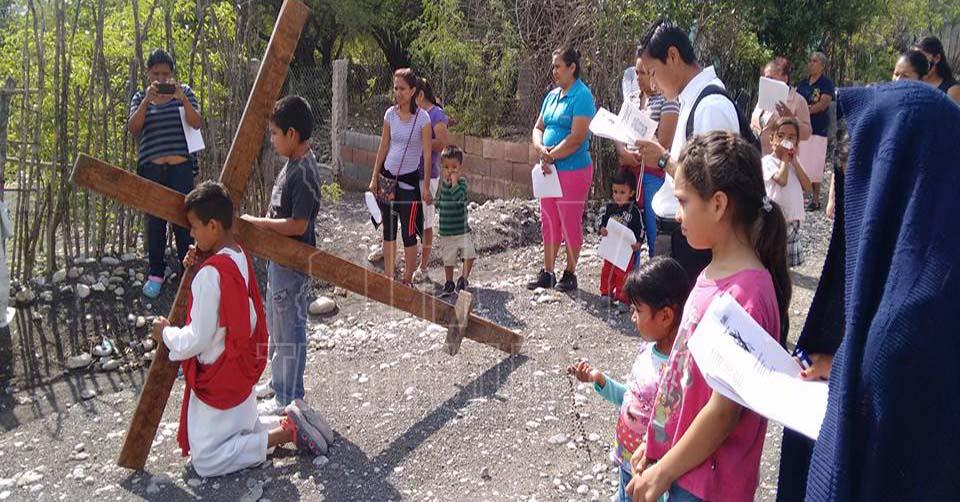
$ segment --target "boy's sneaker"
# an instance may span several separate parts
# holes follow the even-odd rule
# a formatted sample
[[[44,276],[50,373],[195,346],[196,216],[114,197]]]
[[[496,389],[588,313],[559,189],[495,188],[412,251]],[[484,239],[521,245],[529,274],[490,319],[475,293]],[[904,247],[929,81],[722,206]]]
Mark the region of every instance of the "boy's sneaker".
[[[446,281],[440,296],[443,297],[447,297],[451,295],[456,291],[456,287],[454,281]]]
[[[301,399],[295,399],[293,403],[300,411],[310,425],[311,425],[322,434],[328,446],[334,442],[334,434],[331,427],[329,425],[321,416],[321,415]]]
[[[578,289],[578,284],[576,276],[573,272],[567,271],[565,270],[560,280],[555,284],[555,289],[559,291],[564,292],[574,291]]]
[[[315,455],[322,455],[327,453],[328,446],[323,435],[307,421],[301,410],[292,403],[286,407],[286,417],[281,423],[282,428],[291,432],[294,437],[294,443],[298,451],[305,452],[309,452]]]
[[[285,414],[285,407],[279,403],[275,397],[263,401],[257,405],[258,414],[262,416],[279,416]]]
[[[548,272],[544,269],[541,269],[536,279],[533,281],[527,283],[527,289],[532,290],[539,288],[549,289],[557,285],[556,277],[553,272]]]
[[[456,291],[458,292],[466,290],[469,286],[469,285],[468,281],[464,278],[462,277],[458,279],[456,287]]]
[[[258,400],[270,398],[275,396],[275,392],[270,381],[262,384],[257,384],[254,388],[255,393]]]
[[[372,263],[376,263],[383,260],[383,252],[382,248],[373,251],[368,255],[367,260]]]

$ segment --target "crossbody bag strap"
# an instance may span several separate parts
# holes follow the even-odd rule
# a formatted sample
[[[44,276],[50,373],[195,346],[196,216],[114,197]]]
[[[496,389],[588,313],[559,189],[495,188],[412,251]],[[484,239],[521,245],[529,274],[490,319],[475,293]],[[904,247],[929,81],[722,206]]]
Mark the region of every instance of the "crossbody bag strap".
[[[399,177],[399,172],[402,167],[405,156],[409,147],[412,137],[413,132],[415,131],[418,117],[418,113],[414,113],[414,121],[407,141],[402,155],[401,162],[399,163],[397,171],[395,175],[397,177]],[[417,110],[419,113],[419,108]]]

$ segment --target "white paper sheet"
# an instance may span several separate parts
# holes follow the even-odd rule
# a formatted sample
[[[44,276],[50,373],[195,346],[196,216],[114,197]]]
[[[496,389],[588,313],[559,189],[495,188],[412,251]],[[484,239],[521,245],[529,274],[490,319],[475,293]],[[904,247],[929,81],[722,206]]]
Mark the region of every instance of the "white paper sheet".
[[[368,191],[365,194],[365,203],[368,211],[376,224],[382,223],[382,213],[375,195],[372,192]]]
[[[621,123],[625,125],[636,137],[635,139],[653,140],[659,124],[651,117],[649,108],[641,110],[637,103],[631,100],[627,100],[622,105],[618,117]]]
[[[557,170],[554,165],[550,165],[550,174],[544,174],[540,163],[536,163],[531,172],[533,191],[534,197],[539,199],[546,198],[557,198],[562,197],[562,191]]]
[[[789,93],[789,86],[784,82],[764,77],[760,77],[758,95],[758,107],[765,111],[772,112],[776,112],[776,107],[777,103],[787,101]]]
[[[809,139],[800,142],[797,155],[802,167],[812,182],[821,182],[826,164],[826,154],[828,143],[828,138],[821,136],[813,135]]]
[[[626,271],[632,256],[634,252],[631,246],[637,242],[635,235],[628,227],[611,218],[606,225],[608,235],[601,238],[598,253],[601,257],[610,262],[620,269]]]
[[[799,376],[801,368],[785,350],[728,294],[715,299],[706,312],[687,345],[708,384],[716,391],[769,419],[774,420],[815,440],[819,433],[827,405],[828,387],[825,382],[804,381]]]
[[[186,119],[185,110],[182,106],[179,110],[182,126],[187,143],[189,152],[192,153],[205,149],[205,144],[200,130],[190,126]]]
[[[604,108],[599,109],[592,120],[589,127],[591,132],[600,137],[631,145],[640,139],[651,140],[654,136],[658,124],[650,118],[649,112],[639,110],[634,103],[625,102],[621,109],[620,115],[615,115]]]

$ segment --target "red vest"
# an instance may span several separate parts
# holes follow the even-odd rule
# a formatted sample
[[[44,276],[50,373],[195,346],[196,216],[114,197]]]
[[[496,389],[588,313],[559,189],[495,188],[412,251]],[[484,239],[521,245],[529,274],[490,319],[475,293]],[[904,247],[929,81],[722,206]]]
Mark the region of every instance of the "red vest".
[[[191,391],[207,405],[223,410],[237,406],[247,399],[266,366],[268,350],[268,336],[265,313],[250,256],[244,251],[247,262],[250,281],[249,291],[239,269],[233,259],[224,254],[216,254],[207,259],[200,267],[213,266],[220,275],[219,326],[226,329],[225,350],[212,365],[201,364],[195,356],[181,362],[186,384],[180,416],[178,439],[184,457],[189,454],[187,412]],[[251,337],[250,315],[247,298],[252,299],[257,319],[256,327]],[[189,313],[193,300],[191,295],[188,308],[187,325],[192,321]]]

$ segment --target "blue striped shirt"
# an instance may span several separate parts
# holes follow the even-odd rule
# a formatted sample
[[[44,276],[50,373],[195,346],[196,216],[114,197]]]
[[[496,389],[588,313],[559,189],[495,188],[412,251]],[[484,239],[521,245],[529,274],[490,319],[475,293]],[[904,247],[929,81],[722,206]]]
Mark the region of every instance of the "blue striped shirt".
[[[182,105],[179,100],[173,99],[167,103],[149,105],[142,130],[139,137],[138,158],[138,166],[154,159],[167,156],[176,156],[189,157],[188,147],[184,133],[179,110]],[[129,110],[129,118],[136,112],[145,96],[145,91],[138,91],[131,100]],[[200,110],[194,94],[190,88],[184,84],[184,92],[194,109]]]

